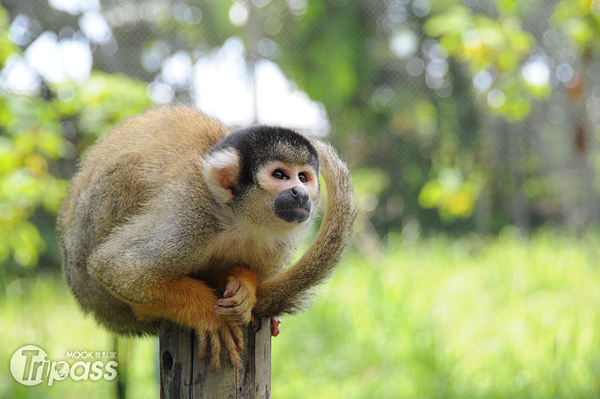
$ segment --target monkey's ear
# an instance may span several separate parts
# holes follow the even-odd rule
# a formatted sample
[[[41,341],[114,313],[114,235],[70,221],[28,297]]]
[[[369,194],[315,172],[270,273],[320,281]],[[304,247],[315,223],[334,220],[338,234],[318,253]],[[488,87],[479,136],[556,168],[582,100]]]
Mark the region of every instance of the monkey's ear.
[[[203,159],[203,172],[205,180],[210,190],[217,198],[223,202],[230,202],[233,198],[233,190],[237,187],[240,170],[240,160],[237,151],[230,149],[221,151],[210,154]]]

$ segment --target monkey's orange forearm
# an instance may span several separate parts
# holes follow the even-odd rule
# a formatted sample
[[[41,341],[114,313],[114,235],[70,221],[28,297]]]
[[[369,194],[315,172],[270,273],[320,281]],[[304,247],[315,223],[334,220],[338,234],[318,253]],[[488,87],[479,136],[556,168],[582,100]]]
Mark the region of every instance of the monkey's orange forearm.
[[[158,285],[152,289],[152,297],[156,299],[149,303],[137,303],[131,304],[133,310],[140,319],[164,318],[172,320],[178,323],[189,327],[196,328],[201,323],[209,327],[213,324],[218,316],[215,314],[213,308],[217,300],[212,288],[203,282],[189,277],[183,277]]]

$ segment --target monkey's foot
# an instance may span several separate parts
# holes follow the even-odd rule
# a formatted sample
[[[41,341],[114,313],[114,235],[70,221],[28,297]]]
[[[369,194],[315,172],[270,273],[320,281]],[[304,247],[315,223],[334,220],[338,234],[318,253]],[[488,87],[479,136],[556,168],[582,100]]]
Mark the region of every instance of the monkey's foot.
[[[271,335],[272,337],[276,337],[279,335],[280,331],[281,318],[279,317],[272,317],[270,321],[271,327]]]
[[[196,334],[198,338],[198,358],[206,358],[208,343],[210,340],[211,350],[209,369],[215,371],[220,370],[220,360],[221,344],[224,344],[229,354],[231,364],[238,367],[241,363],[239,352],[243,350],[243,335],[241,325],[231,325],[222,320],[221,324],[215,328],[206,328],[206,326],[196,329]]]

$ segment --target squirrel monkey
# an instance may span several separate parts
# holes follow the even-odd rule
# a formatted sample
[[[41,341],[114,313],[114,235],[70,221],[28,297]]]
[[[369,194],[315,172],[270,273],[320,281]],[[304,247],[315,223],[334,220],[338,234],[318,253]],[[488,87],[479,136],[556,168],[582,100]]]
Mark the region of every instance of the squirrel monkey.
[[[210,341],[211,353],[210,369],[218,370],[221,345],[226,347],[232,364],[239,365],[242,346],[242,327],[254,316],[274,318],[301,308],[311,288],[322,282],[339,262],[351,239],[352,227],[356,215],[352,183],[348,169],[331,146],[281,127],[256,126],[231,133],[220,123],[191,108],[179,106],[164,106],[128,120],[102,139],[85,155],[59,215],[59,227],[65,279],[84,312],[93,314],[96,320],[114,332],[127,335],[158,334],[160,319],[167,319],[195,329],[199,343],[200,357],[205,357]],[[299,238],[314,214],[320,191],[318,176],[320,169],[328,189],[327,211],[316,240],[299,261],[289,266]],[[276,322],[271,326],[274,334],[279,330]]]

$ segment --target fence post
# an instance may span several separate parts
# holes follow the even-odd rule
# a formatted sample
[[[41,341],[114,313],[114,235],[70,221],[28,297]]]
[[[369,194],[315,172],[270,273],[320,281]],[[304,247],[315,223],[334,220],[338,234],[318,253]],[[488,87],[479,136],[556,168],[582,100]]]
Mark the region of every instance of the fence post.
[[[193,330],[187,329],[167,321],[161,323],[159,348],[160,364],[160,395],[161,399],[205,398],[266,399],[270,398],[271,354],[271,338],[270,321],[267,317],[253,322],[244,330],[245,348],[241,353],[242,363],[241,367],[233,367],[230,363],[226,350],[223,348],[221,355],[221,369],[217,372],[208,370],[209,358],[199,359],[197,355],[197,344]]]

